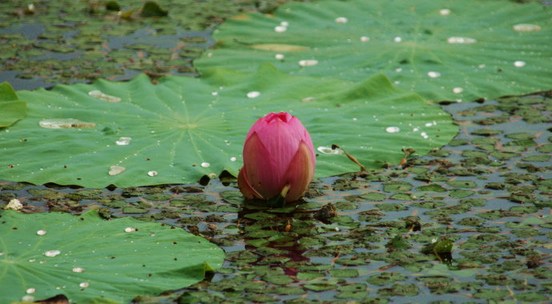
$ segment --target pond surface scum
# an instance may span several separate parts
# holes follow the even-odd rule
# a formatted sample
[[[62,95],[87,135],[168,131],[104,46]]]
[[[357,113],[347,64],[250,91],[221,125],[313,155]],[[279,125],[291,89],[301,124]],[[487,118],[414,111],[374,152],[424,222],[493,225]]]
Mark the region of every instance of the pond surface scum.
[[[21,201],[25,212],[66,212],[76,214],[98,208],[102,217],[109,218],[132,216],[140,219],[173,225],[205,238],[223,248],[227,255],[223,267],[198,284],[154,297],[136,295],[134,303],[234,303],[238,302],[333,303],[448,303],[524,302],[544,303],[552,300],[552,90],[518,97],[514,96],[484,101],[441,104],[460,128],[459,134],[447,145],[424,156],[409,155],[403,165],[392,164],[387,168],[315,180],[301,203],[289,207],[268,209],[244,203],[235,180],[210,180],[208,184],[168,185],[146,187],[93,189],[0,181],[0,209],[14,199]],[[137,70],[147,70],[153,78],[165,73],[194,74],[191,60],[212,43],[203,18],[189,28],[202,34],[194,36],[172,29],[170,34],[198,44],[189,49],[183,46],[171,45],[161,50],[188,56],[166,65],[145,60],[135,66],[127,57],[115,68],[111,66],[99,67],[93,72],[78,58],[55,63],[55,65],[76,64],[77,68],[64,73],[66,66],[38,73],[26,62],[4,61],[0,79],[17,80],[14,86],[29,88],[67,81],[80,81],[107,75],[117,79],[128,79]],[[6,27],[6,21],[0,21],[0,38],[31,28],[30,24]],[[228,14],[255,7],[253,2],[271,8],[266,1],[243,1],[242,7],[229,0],[233,9]],[[145,47],[152,53],[160,41],[150,45],[144,42],[146,38],[136,39],[142,43],[131,56],[138,56]],[[38,46],[25,42],[29,49],[24,57],[46,49],[44,41]],[[222,18],[220,11],[213,9],[209,27]],[[59,37],[72,38],[67,32],[67,23],[52,27],[66,32]],[[9,64],[22,73],[15,78],[5,66]],[[320,153],[339,153],[328,147],[319,147]],[[128,26],[123,35],[133,35],[136,25]],[[9,8],[14,13],[26,14],[24,8]],[[111,168],[110,174],[118,174],[126,168]],[[130,141],[129,137],[121,137],[121,146]],[[391,127],[387,132],[397,132],[398,127]],[[110,98],[98,93],[99,98]]]

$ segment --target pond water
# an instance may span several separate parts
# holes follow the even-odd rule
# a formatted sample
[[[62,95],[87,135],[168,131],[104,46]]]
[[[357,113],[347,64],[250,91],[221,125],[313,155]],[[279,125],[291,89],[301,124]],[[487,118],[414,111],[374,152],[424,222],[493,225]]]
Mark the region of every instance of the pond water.
[[[145,220],[167,223],[205,237],[225,250],[227,257],[221,269],[201,283],[157,297],[138,297],[136,303],[201,303],[264,302],[306,303],[319,301],[331,303],[522,302],[552,302],[551,240],[552,236],[552,95],[546,93],[481,102],[443,104],[444,109],[452,114],[461,131],[452,142],[426,156],[409,158],[407,165],[315,180],[304,200],[296,206],[268,209],[244,203],[234,181],[211,180],[207,185],[170,185],[153,187],[93,189],[0,182],[0,209],[15,197],[22,201],[27,212],[68,212],[77,214],[92,208],[102,208],[103,213],[114,217],[131,216]],[[107,19],[93,18],[94,27],[88,33],[80,23],[47,24],[30,22],[14,25],[0,24],[0,37],[27,49],[23,52],[6,51],[0,81],[7,80],[20,90],[47,87],[60,82],[87,81],[102,76],[117,80],[128,79],[140,71],[145,71],[154,77],[169,74],[195,75],[191,60],[214,43],[210,37],[210,26],[173,28],[164,31],[139,24],[125,25],[102,36],[97,25]],[[86,52],[86,60],[76,55],[84,44],[81,33],[101,46]],[[451,256],[426,248],[440,242],[452,242]],[[149,55],[157,52],[172,59],[165,62],[149,60]],[[108,58],[105,64],[87,65],[99,58]],[[57,39],[72,43],[52,44]],[[77,36],[74,26],[82,30]]]
[[[342,302],[428,302],[433,301],[464,302],[508,301],[543,302],[550,300],[552,219],[551,214],[552,173],[550,157],[552,149],[551,98],[539,94],[478,103],[456,103],[444,106],[460,127],[460,133],[450,144],[426,156],[411,158],[405,167],[396,167],[316,180],[312,185],[304,202],[295,206],[271,209],[244,203],[234,181],[224,185],[218,180],[212,180],[206,185],[174,185],[118,189],[84,189],[53,186],[36,186],[4,182],[0,184],[0,206],[15,197],[23,201],[28,212],[58,211],[77,213],[98,206],[113,217],[133,216],[149,221],[157,221],[177,226],[204,237],[221,246],[228,253],[224,266],[209,280],[159,298],[142,298],[138,301],[199,302],[269,301],[299,303],[314,301]],[[453,242],[451,261],[431,252],[421,253],[430,243],[444,239]]]

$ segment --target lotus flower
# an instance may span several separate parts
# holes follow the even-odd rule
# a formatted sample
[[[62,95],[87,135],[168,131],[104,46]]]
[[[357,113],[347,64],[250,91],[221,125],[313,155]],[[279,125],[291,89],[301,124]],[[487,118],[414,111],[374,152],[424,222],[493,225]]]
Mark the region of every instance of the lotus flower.
[[[297,118],[286,112],[270,113],[256,121],[248,132],[243,150],[243,166],[238,175],[238,187],[246,199],[259,199],[268,200],[281,196],[287,202],[295,201],[302,197],[313,178],[316,161],[312,142],[309,134],[302,124]]]

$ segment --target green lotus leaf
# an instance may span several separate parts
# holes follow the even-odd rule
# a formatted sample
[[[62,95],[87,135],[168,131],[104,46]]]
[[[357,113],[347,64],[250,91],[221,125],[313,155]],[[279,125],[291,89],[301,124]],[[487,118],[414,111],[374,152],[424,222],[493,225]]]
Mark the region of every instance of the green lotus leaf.
[[[359,83],[329,78],[290,76],[264,64],[253,74],[241,73],[220,69],[205,70],[202,79],[174,76],[163,78],[155,85],[144,75],[123,83],[100,80],[92,84],[60,85],[51,90],[23,91],[18,93],[30,103],[28,117],[6,132],[0,132],[0,166],[7,169],[0,171],[0,179],[36,183],[76,184],[88,187],[127,186],[196,182],[204,175],[215,177],[225,170],[236,175],[241,165],[241,152],[246,133],[255,120],[271,111],[288,111],[300,118],[310,132],[318,151],[317,176],[330,176],[359,170],[359,166],[350,161],[341,150],[331,150],[332,143],[338,145],[368,167],[380,167],[387,162],[398,164],[404,155],[401,149],[405,147],[413,148],[420,154],[445,144],[456,134],[457,130],[447,113],[416,95],[395,88],[384,75],[378,75]]]
[[[129,303],[135,295],[146,294],[155,295],[165,291],[185,287],[202,280],[206,271],[214,270],[220,267],[224,258],[224,252],[215,245],[202,238],[172,227],[155,223],[145,222],[130,218],[122,218],[108,221],[101,219],[96,211],[91,211],[80,216],[58,213],[23,214],[13,211],[0,211],[0,302],[5,303],[44,299],[59,294],[64,294],[74,303]]]
[[[270,62],[283,70],[296,75],[329,76],[360,81],[377,72],[382,72],[401,88],[418,93],[431,100],[473,100],[480,97],[493,98],[505,95],[523,94],[552,88],[552,42],[552,11],[536,1],[511,1],[493,0],[483,1],[415,0],[381,1],[350,0],[346,1],[321,1],[314,3],[289,3],[280,7],[274,15],[251,14],[238,16],[222,24],[215,32],[217,47],[194,62],[200,73],[204,68],[220,66],[245,71],[252,71],[259,63]]]
[[[10,126],[19,120],[25,117],[27,109],[25,102],[20,100],[13,89],[9,83],[5,82],[0,83],[0,128],[5,128]]]

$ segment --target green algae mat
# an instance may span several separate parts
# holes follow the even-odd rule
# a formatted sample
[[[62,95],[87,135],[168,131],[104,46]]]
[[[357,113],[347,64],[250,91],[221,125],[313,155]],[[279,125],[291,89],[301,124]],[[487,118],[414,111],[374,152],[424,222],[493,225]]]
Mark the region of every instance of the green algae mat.
[[[191,62],[213,43],[210,33],[214,27],[235,14],[256,11],[270,12],[287,0],[230,0],[226,1],[212,0],[203,1],[181,0],[136,1],[130,0],[103,1],[89,0],[80,1],[64,0],[36,3],[7,0],[0,2],[0,54],[0,79],[7,79],[17,88],[31,89],[51,86],[61,83],[86,82],[101,78],[116,80],[130,79],[141,71],[146,72],[153,77],[176,74],[191,75],[197,73]],[[144,5],[149,2],[156,5]]]

